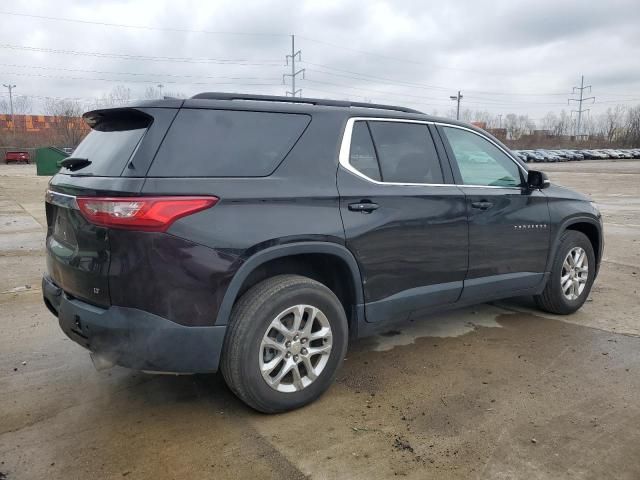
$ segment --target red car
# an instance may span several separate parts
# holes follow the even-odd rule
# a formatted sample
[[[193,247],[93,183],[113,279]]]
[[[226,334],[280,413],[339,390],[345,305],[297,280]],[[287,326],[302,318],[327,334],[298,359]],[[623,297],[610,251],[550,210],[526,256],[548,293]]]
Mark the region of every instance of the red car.
[[[8,151],[5,155],[5,164],[14,163],[30,163],[30,156],[28,152],[24,151]]]

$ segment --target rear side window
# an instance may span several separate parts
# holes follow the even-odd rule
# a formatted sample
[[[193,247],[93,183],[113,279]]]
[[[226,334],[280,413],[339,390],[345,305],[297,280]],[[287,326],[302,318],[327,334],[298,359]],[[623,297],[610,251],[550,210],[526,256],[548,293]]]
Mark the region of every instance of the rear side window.
[[[197,109],[182,109],[178,114],[159,150],[149,172],[149,176],[156,177],[255,177],[266,176],[272,173],[282,161],[300,137],[310,121],[309,115],[261,112]]]
[[[442,184],[444,180],[434,143],[426,125],[402,122],[388,122],[373,121],[368,122],[380,164],[382,180],[385,182]]]
[[[355,169],[372,179],[379,181],[381,180],[380,170],[374,147],[368,127],[365,121],[359,121],[354,123],[352,134],[352,141],[350,151],[349,162]]]
[[[73,152],[72,157],[77,158],[85,158],[91,162],[82,168],[72,171],[62,168],[61,173],[72,173],[76,175],[109,176],[119,176],[146,132],[152,121],[151,117],[133,110],[127,111],[119,111],[115,110],[111,112],[107,111],[87,120],[93,126],[91,131]]]

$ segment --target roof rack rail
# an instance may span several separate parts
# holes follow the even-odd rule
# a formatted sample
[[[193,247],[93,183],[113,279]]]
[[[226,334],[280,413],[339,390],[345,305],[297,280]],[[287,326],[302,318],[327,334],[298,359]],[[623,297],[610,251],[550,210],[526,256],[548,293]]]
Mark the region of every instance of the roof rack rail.
[[[380,104],[323,99],[302,97],[242,94],[219,92],[205,92],[194,95],[191,99],[229,100],[261,101],[270,102],[280,102],[341,107],[354,107],[380,109],[420,114],[424,113],[417,110],[404,107]]]

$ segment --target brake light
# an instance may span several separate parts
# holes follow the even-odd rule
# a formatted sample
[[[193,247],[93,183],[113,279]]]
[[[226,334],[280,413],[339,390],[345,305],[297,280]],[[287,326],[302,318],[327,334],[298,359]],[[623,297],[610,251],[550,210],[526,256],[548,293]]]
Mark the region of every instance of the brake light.
[[[165,231],[178,219],[214,206],[220,200],[212,195],[207,197],[179,196],[170,197],[78,197],[76,201],[82,215],[91,223],[107,227],[123,229],[161,232]]]

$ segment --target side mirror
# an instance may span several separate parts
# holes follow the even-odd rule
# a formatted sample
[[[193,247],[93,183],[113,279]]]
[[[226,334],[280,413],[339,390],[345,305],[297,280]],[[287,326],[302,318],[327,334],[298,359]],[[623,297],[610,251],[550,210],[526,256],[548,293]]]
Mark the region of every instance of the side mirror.
[[[542,189],[546,188],[550,186],[550,182],[547,175],[543,172],[534,170],[530,170],[528,173],[527,184],[528,188],[533,190],[538,189]]]

